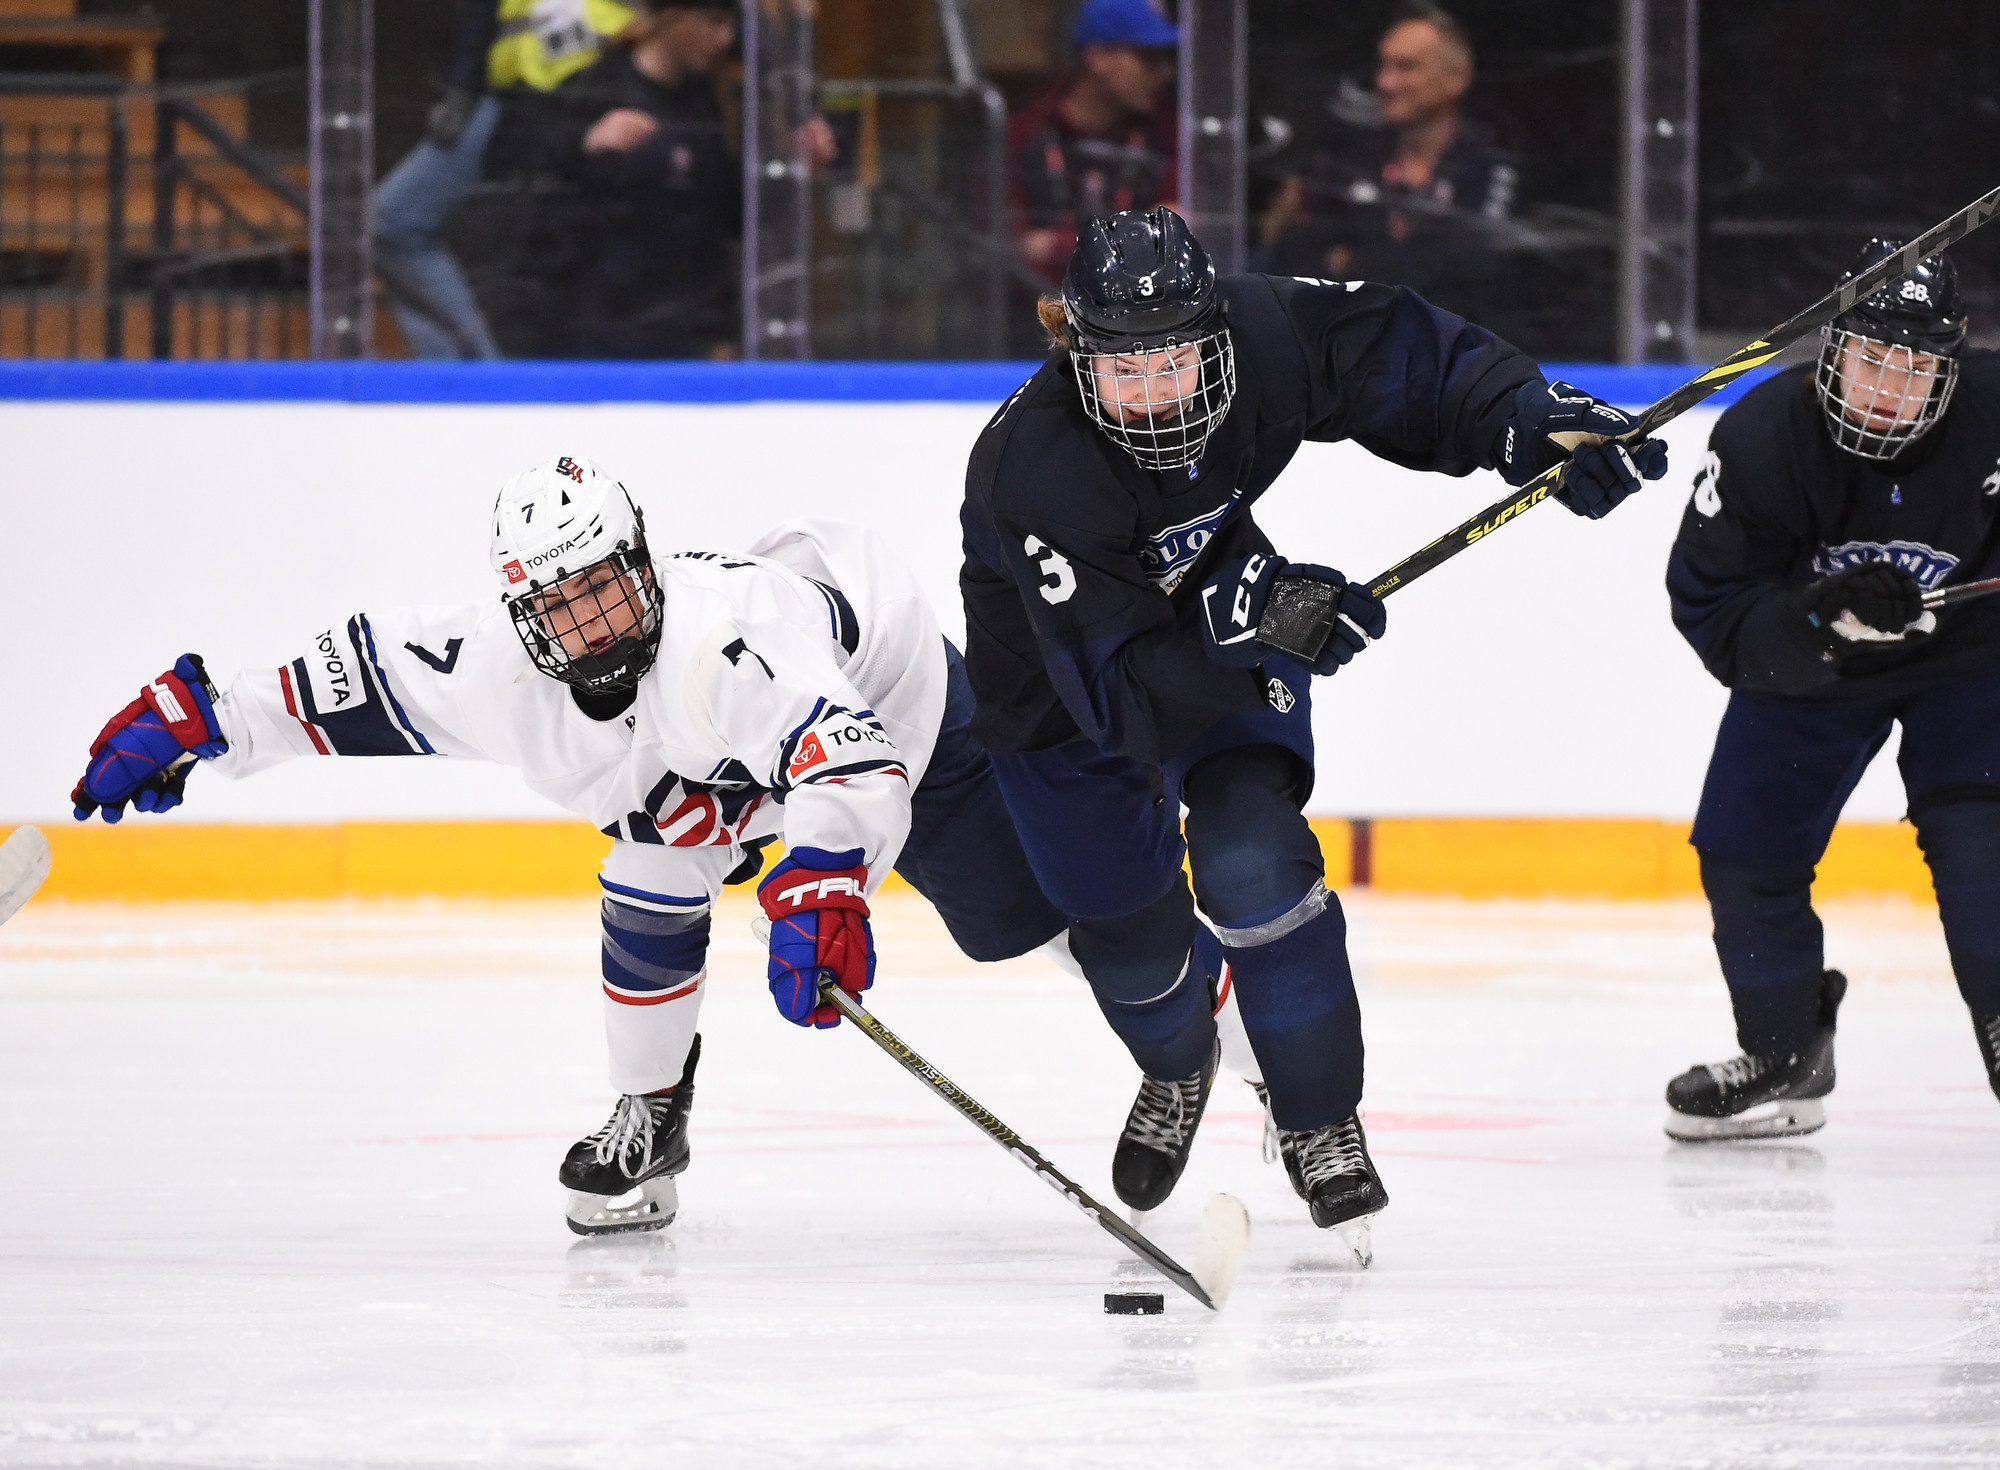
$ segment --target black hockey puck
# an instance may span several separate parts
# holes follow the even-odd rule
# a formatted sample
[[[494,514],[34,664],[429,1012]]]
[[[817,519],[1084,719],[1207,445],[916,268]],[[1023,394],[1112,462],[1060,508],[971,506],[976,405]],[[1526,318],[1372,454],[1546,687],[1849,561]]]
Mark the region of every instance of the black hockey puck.
[[[1114,1292],[1104,1294],[1104,1311],[1109,1314],[1124,1315],[1151,1315],[1162,1314],[1164,1310],[1164,1294],[1141,1292]]]

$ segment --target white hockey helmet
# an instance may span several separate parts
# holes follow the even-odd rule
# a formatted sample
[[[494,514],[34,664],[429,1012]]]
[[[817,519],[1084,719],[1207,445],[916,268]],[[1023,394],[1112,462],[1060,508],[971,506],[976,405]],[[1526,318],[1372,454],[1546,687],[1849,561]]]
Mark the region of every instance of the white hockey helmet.
[[[491,562],[518,635],[538,670],[593,695],[634,688],[655,659],[661,634],[662,601],[645,540],[642,514],[624,487],[581,455],[557,455],[512,477],[501,490],[495,509]]]

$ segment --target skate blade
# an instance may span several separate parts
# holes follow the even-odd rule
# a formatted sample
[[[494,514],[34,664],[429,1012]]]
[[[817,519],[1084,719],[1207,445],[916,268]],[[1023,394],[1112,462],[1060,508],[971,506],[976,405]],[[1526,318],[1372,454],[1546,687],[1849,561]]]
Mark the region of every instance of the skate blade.
[[[1763,1104],[1728,1117],[1712,1118],[1689,1115],[1670,1110],[1664,1125],[1665,1132],[1677,1141],[1700,1142],[1797,1136],[1817,1131],[1825,1125],[1824,1102],[1819,1099],[1789,1099]]]
[[[566,1213],[566,1224],[577,1235],[591,1236],[660,1229],[671,1223],[678,1213],[677,1185],[672,1177],[663,1176],[640,1184],[635,1194],[612,1196],[570,1190]]]
[[[1206,1203],[1201,1221],[1195,1263],[1191,1272],[1218,1310],[1224,1305],[1245,1263],[1250,1233],[1250,1220],[1245,1207],[1236,1197],[1219,1192]]]
[[[1331,1228],[1351,1252],[1360,1269],[1366,1270],[1372,1266],[1373,1259],[1371,1226],[1375,1216],[1371,1214],[1339,1223]]]

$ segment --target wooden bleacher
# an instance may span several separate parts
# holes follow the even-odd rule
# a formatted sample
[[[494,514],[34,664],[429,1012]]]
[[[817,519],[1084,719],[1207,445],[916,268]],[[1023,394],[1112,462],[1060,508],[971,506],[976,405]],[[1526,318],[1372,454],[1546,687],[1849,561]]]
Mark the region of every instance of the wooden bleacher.
[[[156,16],[78,16],[74,0],[0,0],[0,47],[45,49],[49,90],[0,92],[0,357],[103,357],[110,244],[112,123],[122,110],[126,135],[123,248],[129,263],[154,260],[156,102],[150,89],[165,26]],[[296,213],[187,125],[174,138],[181,175],[174,208],[176,248],[248,246],[244,221],[275,236],[282,249],[305,249],[304,228]],[[175,305],[173,356],[305,356],[307,348],[304,303],[216,292]],[[123,356],[152,355],[151,294],[132,288],[129,273],[123,304]],[[242,93],[219,89],[190,96],[232,138],[248,138],[248,105]],[[73,91],[56,90],[82,57],[89,82]],[[88,90],[109,80],[141,88],[116,96]],[[303,168],[285,171],[303,189]]]

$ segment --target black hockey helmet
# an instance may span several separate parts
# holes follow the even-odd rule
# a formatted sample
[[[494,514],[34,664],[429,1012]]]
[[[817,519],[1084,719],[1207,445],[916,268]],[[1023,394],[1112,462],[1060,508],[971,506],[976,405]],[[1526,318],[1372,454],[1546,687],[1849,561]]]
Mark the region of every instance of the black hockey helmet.
[[[1164,206],[1091,220],[1082,228],[1063,281],[1062,302],[1067,340],[1086,413],[1145,468],[1160,469],[1193,465],[1230,406],[1235,386],[1234,357],[1212,261],[1179,215]],[[1108,381],[1114,374],[1125,381],[1115,389]]]
[[[1934,253],[1843,313],[1822,330],[1822,349],[1815,378],[1817,392],[1835,442],[1842,448],[1869,459],[1890,460],[1940,422],[1956,385],[1959,355],[1967,335],[1967,313],[1951,260]],[[1872,238],[1840,278],[1842,283],[1902,251],[1904,242]]]

